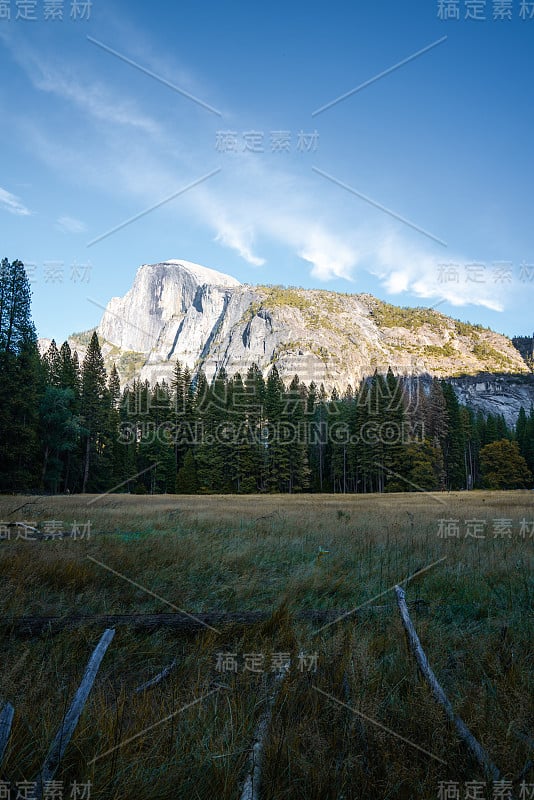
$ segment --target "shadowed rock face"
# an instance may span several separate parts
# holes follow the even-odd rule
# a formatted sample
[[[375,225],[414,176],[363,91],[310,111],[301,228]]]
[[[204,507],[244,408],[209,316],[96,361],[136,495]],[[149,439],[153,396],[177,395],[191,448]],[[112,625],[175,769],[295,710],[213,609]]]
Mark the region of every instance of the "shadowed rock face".
[[[483,374],[452,379],[451,383],[460,402],[476,410],[480,410],[484,413],[502,414],[510,425],[515,424],[520,408],[523,407],[527,413],[534,402],[534,374],[507,376],[503,375]]]
[[[173,260],[139,267],[132,287],[123,298],[112,298],[97,329],[107,366],[116,363],[123,384],[135,377],[152,382],[170,380],[177,359],[194,371],[202,366],[210,380],[221,366],[231,375],[239,371],[243,376],[254,362],[266,373],[274,362],[286,381],[296,374],[305,382],[323,383],[328,392],[335,386],[342,392],[349,385],[355,387],[363,377],[391,367],[396,374],[448,377],[484,373],[525,374],[522,384],[508,387],[509,379],[504,378],[485,391],[461,377],[453,382],[460,398],[475,406],[505,414],[509,420],[516,417],[521,404],[528,408],[534,397],[534,391],[525,362],[510,340],[487,329],[458,322],[430,309],[399,309],[366,294],[350,295],[318,290],[290,289],[244,285],[228,275],[189,262]],[[69,341],[83,359],[86,340],[76,336]]]

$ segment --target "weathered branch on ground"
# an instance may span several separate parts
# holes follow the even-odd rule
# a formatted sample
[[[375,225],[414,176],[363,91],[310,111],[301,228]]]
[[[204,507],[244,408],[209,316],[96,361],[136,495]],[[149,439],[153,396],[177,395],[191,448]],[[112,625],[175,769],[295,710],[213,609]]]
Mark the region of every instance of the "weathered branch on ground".
[[[166,679],[176,666],[177,664],[177,659],[174,659],[172,663],[166,667],[158,674],[154,677],[148,681],[142,684],[135,689],[135,693],[139,693],[147,690],[158,684],[162,681]]]
[[[397,602],[403,625],[407,636],[408,646],[416,660],[422,674],[429,686],[436,700],[443,708],[447,717],[454,725],[461,739],[482,768],[487,778],[493,781],[500,780],[501,776],[499,770],[492,762],[480,743],[471,733],[461,718],[456,715],[450,702],[430,666],[410,617],[404,590],[396,585],[395,590]]]
[[[267,701],[267,706],[261,715],[254,733],[254,741],[250,752],[249,763],[249,770],[244,783],[240,800],[259,800],[263,770],[265,745],[271,722],[274,706],[284,680],[288,673],[290,666],[289,662],[277,672],[273,688]]]
[[[39,774],[35,779],[36,787],[35,800],[42,800],[43,790],[47,783],[52,781],[76,727],[92,688],[103,657],[115,634],[114,629],[106,629],[90,658],[83,677],[78,689],[54,739]]]
[[[10,703],[6,703],[0,714],[0,767],[6,752],[11,731],[11,728],[14,716],[14,708]]]
[[[20,505],[13,510],[7,514],[7,516],[11,516],[14,514],[27,506],[32,505],[36,505],[38,501],[28,501]]]
[[[40,541],[45,538],[45,534],[37,528],[26,523],[19,521],[14,522],[10,522],[4,523],[5,527],[14,528],[19,528],[25,532],[25,536],[17,537],[22,540],[33,541],[39,540]]]

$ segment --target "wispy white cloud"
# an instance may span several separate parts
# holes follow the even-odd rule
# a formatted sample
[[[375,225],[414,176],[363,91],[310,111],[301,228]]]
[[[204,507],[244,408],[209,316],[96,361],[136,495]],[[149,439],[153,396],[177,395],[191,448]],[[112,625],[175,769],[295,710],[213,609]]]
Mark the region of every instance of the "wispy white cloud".
[[[89,84],[83,83],[71,78],[67,78],[48,67],[38,76],[33,76],[34,83],[37,88],[56,95],[72,102],[99,122],[103,121],[139,129],[150,134],[156,134],[160,132],[160,127],[157,122],[138,110],[135,103],[125,99],[113,98],[108,90],[97,83]]]
[[[353,231],[349,236],[343,235],[339,225],[334,225],[321,218],[308,181],[302,178],[298,183],[289,171],[273,166],[272,162],[244,157],[238,164],[233,161],[223,171],[220,181],[204,188],[192,201],[201,220],[215,231],[215,240],[238,253],[244,260],[256,267],[264,266],[268,262],[255,243],[261,241],[264,246],[275,244],[285,246],[290,253],[306,261],[310,266],[313,277],[324,282],[338,278],[352,280],[352,274],[361,259]]]
[[[216,241],[227,247],[234,250],[248,263],[259,268],[265,264],[265,259],[254,254],[252,250],[252,245],[253,235],[250,228],[244,229],[237,224],[228,222],[226,219],[221,219],[216,222],[217,232],[215,238]]]
[[[306,261],[314,279],[324,282],[342,279],[353,283],[362,269],[376,276],[388,293],[395,296],[404,294],[430,301],[443,299],[456,306],[477,305],[500,311],[507,298],[506,288],[494,284],[456,283],[440,281],[442,261],[467,262],[447,253],[417,241],[411,233],[397,234],[387,218],[377,224],[363,215],[357,225],[349,221],[343,196],[325,206],[310,169],[310,177],[293,175],[291,161],[276,165],[271,159],[243,154],[227,160],[213,152],[213,166],[223,167],[220,176],[154,213],[187,217],[206,227],[221,246],[231,249],[258,271],[268,263],[262,246],[283,246],[289,255]],[[77,151],[76,143],[47,128],[41,121],[24,120],[21,125],[36,144],[32,149],[56,169],[125,202],[125,217],[132,215],[132,201],[143,208],[156,203],[207,172],[205,145],[199,144],[198,127],[195,136],[185,128],[177,130],[170,119],[156,120],[110,85],[82,81],[69,66],[48,63],[43,55],[23,49],[16,56],[37,89],[55,94],[98,123],[99,138],[89,150]],[[30,214],[16,197],[0,189],[0,203],[13,213]],[[83,233],[84,224],[65,215],[57,221],[62,229],[72,233]],[[130,129],[125,137],[125,125]]]
[[[19,197],[0,187],[0,207],[13,214],[20,216],[30,216],[32,212],[23,204]]]
[[[377,246],[375,256],[376,267],[372,269],[388,292],[393,295],[409,293],[426,300],[444,300],[455,306],[478,305],[496,311],[502,311],[510,289],[487,279],[481,281],[467,280],[465,272],[460,266],[470,263],[471,259],[450,253],[445,258],[442,253],[438,256],[417,246],[408,244],[398,236],[389,233]],[[457,274],[458,279],[450,280],[447,276],[447,265],[453,265],[452,275]]]
[[[9,50],[13,58],[24,71],[34,88],[56,96],[73,104],[98,122],[112,123],[137,129],[146,133],[155,135],[161,132],[160,124],[148,115],[140,111],[136,102],[112,92],[108,87],[96,80],[83,79],[81,67],[76,74],[75,64],[62,62],[56,57],[47,57],[20,38],[9,38],[4,35],[0,38]]]
[[[87,229],[87,226],[81,221],[75,218],[66,215],[58,218],[57,223],[57,227],[65,233],[78,234],[84,233]]]
[[[301,209],[293,209],[283,214],[266,212],[265,223],[267,232],[290,248],[302,259],[311,265],[310,273],[315,279],[325,282],[340,278],[352,282],[361,260],[361,253],[356,243],[355,231],[343,232],[339,226],[318,219],[317,212],[306,199],[304,190]]]
[[[333,237],[321,232],[314,231],[311,236],[310,242],[303,247],[298,254],[303,259],[312,265],[311,274],[318,279],[325,282],[337,278],[341,278],[349,281],[353,281],[353,270],[357,263],[357,256],[354,250],[347,244],[337,241]]]

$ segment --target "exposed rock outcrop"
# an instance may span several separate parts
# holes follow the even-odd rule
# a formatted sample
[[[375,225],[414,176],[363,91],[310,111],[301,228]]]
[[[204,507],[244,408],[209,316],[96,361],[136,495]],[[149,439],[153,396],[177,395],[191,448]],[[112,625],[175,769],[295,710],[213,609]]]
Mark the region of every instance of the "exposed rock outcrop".
[[[243,375],[254,362],[267,372],[274,362],[286,380],[297,374],[305,382],[323,383],[328,392],[335,386],[340,390],[357,385],[363,377],[390,366],[396,374],[451,377],[459,397],[477,407],[502,412],[509,419],[515,418],[521,404],[528,408],[534,400],[534,386],[525,361],[509,339],[488,329],[459,322],[431,309],[405,309],[390,305],[366,294],[352,295],[326,291],[245,285],[223,273],[185,261],[174,260],[139,267],[132,287],[123,298],[112,298],[97,329],[107,364],[116,363],[123,384],[135,377],[169,382],[177,359],[194,371],[202,367],[210,380],[222,366],[230,375],[239,372]],[[83,356],[89,335],[74,335],[69,343]],[[459,377],[482,374],[495,374],[488,380]],[[519,378],[494,377],[496,373],[524,376]],[[484,391],[477,383],[489,386]]]

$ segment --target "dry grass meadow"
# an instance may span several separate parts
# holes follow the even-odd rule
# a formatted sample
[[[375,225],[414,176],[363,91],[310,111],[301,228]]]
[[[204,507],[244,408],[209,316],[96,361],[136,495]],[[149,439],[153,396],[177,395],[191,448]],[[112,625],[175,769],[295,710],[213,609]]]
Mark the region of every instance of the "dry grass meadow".
[[[0,601],[2,609],[0,703],[8,701],[15,707],[14,727],[0,778],[13,783],[35,778],[103,628],[89,622],[61,632],[24,637],[14,633],[11,623],[18,616],[174,612],[165,601],[189,612],[263,610],[268,620],[245,629],[229,626],[192,635],[164,628],[149,632],[118,625],[78,727],[55,776],[66,784],[91,781],[91,799],[172,798],[233,800],[239,798],[256,726],[272,690],[271,660],[274,653],[291,653],[291,668],[276,698],[266,746],[262,793],[263,799],[438,798],[440,782],[484,781],[483,775],[445,719],[409,654],[392,587],[441,558],[447,558],[406,583],[407,600],[424,600],[411,613],[428,659],[453,705],[508,780],[522,777],[534,786],[534,769],[525,770],[532,748],[521,735],[534,738],[533,565],[534,542],[521,520],[534,526],[533,492],[462,493],[426,495],[137,497],[127,495],[0,498],[0,522],[60,523],[66,532],[90,521],[90,536],[41,541],[18,540],[13,530],[0,543]],[[352,609],[366,603],[360,610],[317,633],[313,626],[292,617],[302,609]],[[136,693],[134,689],[176,659],[172,675],[147,692]],[[443,539],[438,530],[442,519],[458,521],[460,536]],[[238,672],[217,668],[219,653],[237,654]],[[466,537],[468,520],[485,520],[484,538]],[[245,654],[263,655],[263,672],[244,668]],[[298,660],[300,652],[317,656],[316,671]]]

